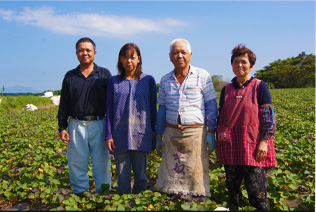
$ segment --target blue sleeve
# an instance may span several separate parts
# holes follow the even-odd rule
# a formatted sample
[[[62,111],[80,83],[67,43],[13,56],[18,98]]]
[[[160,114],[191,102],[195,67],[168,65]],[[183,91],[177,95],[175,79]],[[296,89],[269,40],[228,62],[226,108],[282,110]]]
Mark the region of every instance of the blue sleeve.
[[[212,99],[214,100],[209,101],[206,103],[205,104],[205,110],[206,124],[208,127],[208,129],[212,129],[215,130],[216,128],[216,120],[218,111],[217,108],[217,104],[216,99]]]
[[[112,76],[109,80],[107,90],[107,97],[106,114],[106,126],[105,135],[105,139],[110,139],[114,138],[112,136],[113,111],[113,94],[114,90],[113,87]]]
[[[159,110],[158,108],[156,123],[155,127],[156,133],[163,134],[166,127],[166,106],[164,105],[159,105]]]
[[[156,119],[157,111],[157,89],[155,79],[152,77],[151,77],[149,82],[150,96],[150,105],[151,123],[151,127],[154,132],[155,130]]]
[[[257,93],[257,97],[259,106],[266,104],[272,104],[271,96],[268,88],[266,84],[262,81],[261,81],[258,87]]]

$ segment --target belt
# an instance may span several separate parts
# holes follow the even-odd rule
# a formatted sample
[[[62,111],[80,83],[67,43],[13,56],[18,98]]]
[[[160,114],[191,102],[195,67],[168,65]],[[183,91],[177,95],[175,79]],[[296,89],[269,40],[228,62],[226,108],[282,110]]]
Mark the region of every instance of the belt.
[[[191,127],[198,127],[203,126],[203,124],[199,124],[185,125],[177,124],[179,125],[172,125],[167,123],[167,127],[173,128],[177,128],[181,130],[181,134],[182,133],[186,132],[184,130],[184,128]]]
[[[104,118],[104,115],[100,115],[102,116],[91,116],[77,117],[72,117],[78,120],[86,121],[90,121],[101,120]]]

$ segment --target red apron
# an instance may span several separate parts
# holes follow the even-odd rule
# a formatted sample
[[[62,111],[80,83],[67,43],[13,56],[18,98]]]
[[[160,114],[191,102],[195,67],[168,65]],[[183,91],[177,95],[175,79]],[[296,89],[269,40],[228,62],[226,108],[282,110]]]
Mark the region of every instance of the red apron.
[[[256,150],[261,138],[259,116],[259,107],[257,99],[257,90],[261,81],[255,78],[245,87],[238,89],[234,88],[232,83],[228,84],[225,89],[225,101],[221,111],[220,124],[217,128],[218,139],[217,146],[217,157],[221,164],[230,165],[243,165],[263,167],[270,167],[276,165],[275,151],[274,144],[274,140],[272,136],[269,140],[267,158],[260,162],[256,161]]]

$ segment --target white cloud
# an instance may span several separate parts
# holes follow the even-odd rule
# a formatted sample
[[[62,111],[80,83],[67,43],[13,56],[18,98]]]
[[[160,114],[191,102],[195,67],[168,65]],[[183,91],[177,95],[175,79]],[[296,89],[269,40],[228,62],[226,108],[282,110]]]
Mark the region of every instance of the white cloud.
[[[107,15],[92,13],[83,14],[75,13],[59,15],[50,7],[43,7],[36,9],[26,7],[22,12],[17,12],[10,10],[0,9],[0,17],[7,21],[13,21],[42,28],[59,33],[77,35],[85,35],[87,34],[97,36],[101,36],[122,37],[145,33],[157,32],[158,33],[165,33],[172,32],[175,27],[181,27],[186,25],[184,22],[173,19],[151,20],[149,19],[124,16]]]

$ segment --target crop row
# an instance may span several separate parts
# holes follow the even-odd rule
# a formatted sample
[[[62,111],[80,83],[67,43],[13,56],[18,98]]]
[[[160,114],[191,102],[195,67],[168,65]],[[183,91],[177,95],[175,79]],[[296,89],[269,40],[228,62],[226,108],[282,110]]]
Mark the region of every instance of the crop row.
[[[161,159],[154,150],[149,156],[147,173],[149,182],[148,190],[137,195],[130,194],[119,196],[117,190],[117,184],[113,183],[112,190],[107,190],[102,194],[97,194],[91,191],[85,193],[85,197],[79,197],[71,193],[68,176],[68,170],[66,154],[66,147],[60,139],[57,130],[57,106],[46,109],[40,109],[36,111],[8,112],[0,113],[0,200],[15,203],[22,201],[27,201],[33,204],[40,204],[48,206],[52,210],[177,210],[213,210],[217,207],[228,207],[228,194],[225,184],[225,174],[223,166],[218,163],[215,152],[209,157],[210,173],[210,182],[211,198],[195,198],[189,195],[168,195],[154,191],[157,174]],[[315,210],[315,96],[314,89],[276,89],[271,91],[272,99],[277,116],[277,131],[275,135],[275,141],[277,161],[277,166],[269,170],[268,177],[268,195],[271,210]],[[114,158],[111,158],[111,170],[112,178],[116,178]],[[88,174],[90,178],[91,190],[93,188],[92,168],[90,164]],[[288,201],[297,201],[296,207],[289,207]],[[249,205],[237,210],[254,210]]]

